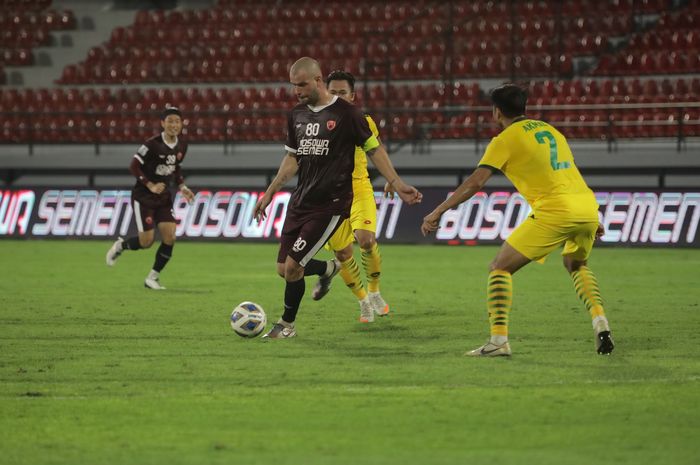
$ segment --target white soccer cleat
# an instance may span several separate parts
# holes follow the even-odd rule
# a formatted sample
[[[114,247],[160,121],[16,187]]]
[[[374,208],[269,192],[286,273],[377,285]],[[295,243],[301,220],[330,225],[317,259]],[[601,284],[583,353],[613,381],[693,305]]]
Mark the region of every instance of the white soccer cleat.
[[[389,312],[389,306],[384,300],[379,292],[369,292],[369,298],[370,302],[375,313],[379,316],[386,316]]]
[[[160,284],[159,280],[157,277],[156,279],[146,278],[146,279],[144,283],[144,287],[154,290],[166,290],[166,288]]]
[[[119,237],[113,244],[106,254],[106,264],[109,266],[113,266],[116,262],[116,261],[123,251],[123,247],[124,239]]]
[[[159,273],[152,270],[146,278],[144,283],[144,287],[154,290],[166,290],[166,288],[160,284],[159,279]]]
[[[360,307],[361,312],[359,320],[362,323],[370,323],[374,321],[374,311],[373,307],[368,297],[364,299],[359,301]]]
[[[485,357],[504,356],[510,356],[512,353],[508,341],[501,345],[492,344],[490,341],[482,346],[469,352],[465,353],[466,356]]]

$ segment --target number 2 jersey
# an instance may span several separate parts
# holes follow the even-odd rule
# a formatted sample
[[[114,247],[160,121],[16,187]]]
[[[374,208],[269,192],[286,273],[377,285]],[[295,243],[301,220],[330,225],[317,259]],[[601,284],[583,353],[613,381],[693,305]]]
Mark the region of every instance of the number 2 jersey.
[[[187,143],[179,138],[176,140],[175,144],[169,144],[165,142],[163,134],[162,133],[147,140],[144,144],[139,147],[134,155],[134,160],[139,163],[138,167],[140,168],[145,180],[141,180],[137,174],[137,181],[134,187],[134,194],[153,195],[146,186],[147,181],[155,183],[164,183],[170,187],[174,178],[178,184],[182,184],[183,180],[180,170],[180,166],[186,155],[188,147]],[[162,195],[169,194],[168,188]]]
[[[298,184],[291,197],[290,206],[301,213],[324,213],[349,215],[353,197],[352,182],[352,175],[355,165],[355,148],[358,146],[367,151],[380,146],[378,140],[372,133],[366,119],[354,105],[334,96],[328,105],[316,107],[300,104],[293,108],[288,117],[288,134],[285,150],[297,158],[298,168]]]
[[[584,180],[574,163],[574,159],[566,138],[554,127],[545,122],[531,119],[523,119],[515,121],[490,142],[479,164],[481,166],[499,170],[508,178],[533,209],[536,218],[546,218],[556,220],[585,221],[598,221],[598,206],[593,193]]]

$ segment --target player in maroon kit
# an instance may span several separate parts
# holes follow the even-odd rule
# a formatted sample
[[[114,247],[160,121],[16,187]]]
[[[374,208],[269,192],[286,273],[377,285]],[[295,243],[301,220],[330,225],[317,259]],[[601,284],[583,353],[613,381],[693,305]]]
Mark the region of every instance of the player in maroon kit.
[[[290,70],[290,80],[300,104],[293,108],[288,117],[286,152],[277,175],[256,205],[254,215],[260,221],[266,217],[265,210],[274,196],[294,174],[298,174],[298,184],[291,196],[281,236],[276,271],[286,280],[283,316],[264,337],[269,339],[288,338],[296,335],[294,323],[305,288],[304,276],[317,275],[328,278],[340,271],[335,261],[324,262],[312,258],[344,220],[349,217],[353,198],[352,181],[356,146],[361,147],[400,197],[408,204],[420,203],[422,195],[416,188],[404,183],[394,169],[386,152],[372,133],[364,116],[356,106],[328,93],[318,61],[305,57],[295,61]]]
[[[164,110],[161,116],[162,133],[151,138],[137,149],[130,166],[130,171],[137,179],[130,198],[139,235],[126,239],[118,238],[106,254],[106,264],[112,267],[124,250],[137,250],[151,247],[154,241],[154,226],[158,226],[162,242],[156,253],[155,262],[144,283],[144,287],[156,290],[165,290],[159,281],[159,275],[171,257],[176,235],[176,224],[173,214],[173,198],[169,187],[174,179],[181,193],[189,203],[193,200],[194,194],[185,184],[179,166],[185,158],[188,146],[186,142],[179,138],[182,128],[182,115],[177,107],[169,107]]]

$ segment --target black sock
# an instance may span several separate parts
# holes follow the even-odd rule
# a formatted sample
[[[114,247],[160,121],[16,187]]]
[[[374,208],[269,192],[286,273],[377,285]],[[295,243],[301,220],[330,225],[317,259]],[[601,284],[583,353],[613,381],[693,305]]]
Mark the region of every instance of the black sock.
[[[284,312],[282,318],[285,322],[290,323],[294,322],[303,296],[305,291],[305,282],[303,277],[297,281],[291,282],[287,281],[286,283],[284,301]]]
[[[327,268],[327,262],[319,260],[311,259],[307,264],[304,269],[304,276],[318,275],[322,275],[326,272]]]
[[[157,251],[155,261],[153,266],[153,270],[160,272],[165,266],[168,262],[171,257],[174,245],[166,245],[165,243],[161,243],[161,244]]]
[[[141,248],[138,236],[134,236],[125,240],[122,245],[123,249],[128,250],[137,250],[141,249]]]

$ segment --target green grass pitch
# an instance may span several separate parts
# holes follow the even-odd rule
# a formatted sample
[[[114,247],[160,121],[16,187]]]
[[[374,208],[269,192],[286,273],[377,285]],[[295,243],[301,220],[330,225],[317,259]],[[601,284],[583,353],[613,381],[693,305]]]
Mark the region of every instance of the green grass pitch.
[[[276,245],[178,243],[161,280],[169,290],[159,293],[143,289],[143,280],[152,263],[155,250],[125,253],[114,268],[105,267],[104,255],[111,242],[0,240],[0,464],[51,464],[353,464],[700,464],[700,336],[699,250],[596,248],[590,263],[599,280],[617,346],[611,357],[596,356],[589,316],[577,298],[557,255],[551,255],[544,266],[533,264],[515,275],[510,359],[470,359],[462,354],[486,341],[488,330],[484,300],[487,267],[496,247],[381,246],[384,264],[382,290],[393,311],[369,326],[359,324],[357,303],[339,278],[327,298],[317,303],[309,298],[314,279],[307,279],[307,291],[297,320],[298,338],[284,341],[239,338],[230,330],[228,318],[235,304],[248,299],[260,303],[273,321],[280,317],[283,282],[275,273]]]

